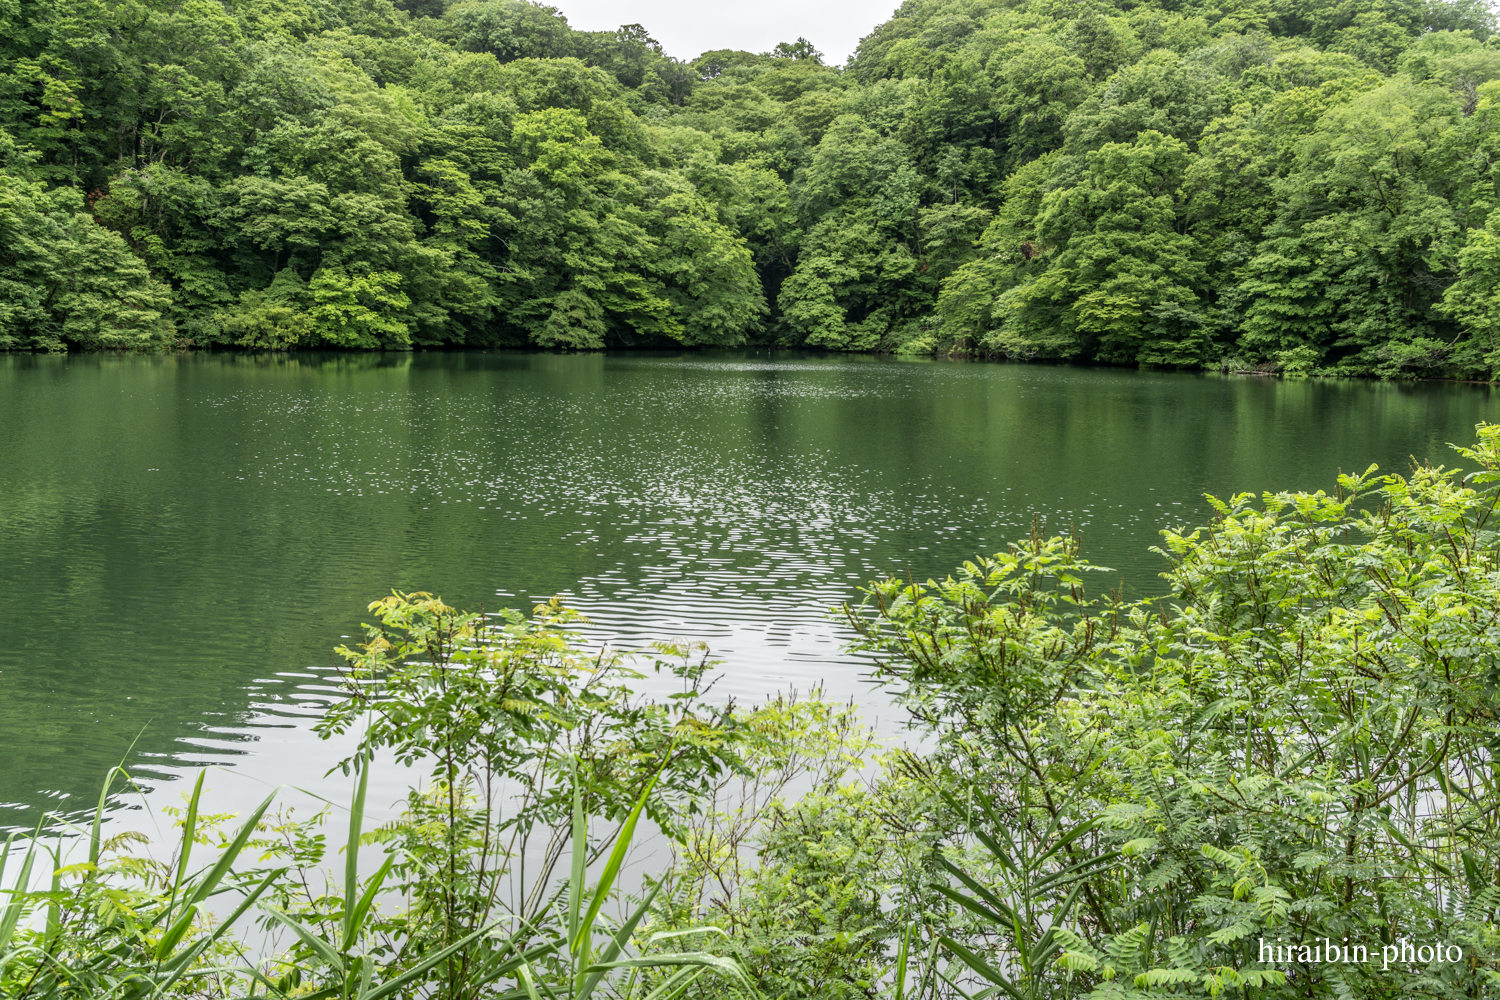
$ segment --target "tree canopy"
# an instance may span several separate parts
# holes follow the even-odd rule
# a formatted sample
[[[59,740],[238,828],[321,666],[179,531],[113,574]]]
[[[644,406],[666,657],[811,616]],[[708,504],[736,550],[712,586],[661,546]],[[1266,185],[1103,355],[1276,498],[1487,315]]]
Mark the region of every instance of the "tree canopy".
[[[639,24],[608,32],[575,31],[556,8],[520,0],[29,0],[0,10],[0,348],[301,347],[771,345],[1382,375],[1455,374],[1490,378],[1500,366],[1495,244],[1500,138],[1500,47],[1491,10],[1477,0],[1243,0],[1218,6],[1202,0],[908,0],[836,68],[804,37],[759,54],[727,48],[677,60]]]

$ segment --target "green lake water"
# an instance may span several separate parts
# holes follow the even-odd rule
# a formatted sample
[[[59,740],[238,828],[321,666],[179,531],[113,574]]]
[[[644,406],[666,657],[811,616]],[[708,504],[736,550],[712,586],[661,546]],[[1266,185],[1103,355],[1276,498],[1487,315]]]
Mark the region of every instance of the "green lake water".
[[[725,662],[720,691],[745,699],[816,683],[880,709],[826,610],[877,573],[932,575],[1028,531],[1033,518],[1082,531],[1087,553],[1136,595],[1158,589],[1157,530],[1204,520],[1203,493],[1331,487],[1337,468],[1405,468],[1410,456],[1453,464],[1447,442],[1468,442],[1476,421],[1500,418],[1500,402],[1489,388],[1469,385],[1288,381],[1099,369],[776,354],[483,354],[116,357],[0,356],[0,828],[91,800],[106,769],[123,759],[158,782],[206,760],[233,765],[263,783],[311,781],[336,755],[307,734],[308,718],[327,695],[332,646],[355,631],[367,603],[394,588],[433,590],[461,607],[529,607],[533,598],[562,592],[596,622],[589,636],[638,648],[654,638],[706,639]]]

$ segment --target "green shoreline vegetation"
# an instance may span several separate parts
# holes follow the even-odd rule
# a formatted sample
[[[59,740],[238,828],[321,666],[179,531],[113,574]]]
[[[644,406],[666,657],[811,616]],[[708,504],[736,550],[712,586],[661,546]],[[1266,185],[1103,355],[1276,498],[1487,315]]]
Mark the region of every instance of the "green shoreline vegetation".
[[[1480,425],[1463,470],[1419,465],[1407,475],[1341,474],[1335,491],[1210,499],[1210,524],[1162,534],[1168,594],[1137,603],[1093,595],[1078,542],[1037,532],[941,581],[878,580],[841,613],[922,739],[898,751],[874,741],[851,707],[783,697],[749,709],[707,698],[714,665],[700,646],[661,643],[645,659],[680,691],[655,701],[636,694],[639,661],[585,649],[568,630],[577,617],[554,600],[526,616],[464,614],[425,594],[396,594],[375,603],[364,644],[342,649],[346,698],[330,703],[317,729],[363,736],[345,768],[356,788],[342,849],[328,843],[329,813],[305,821],[276,811],[274,795],[243,819],[200,812],[202,778],[176,817],[181,839],[164,858],[144,836],[102,833],[99,815],[72,842],[12,837],[5,850],[0,918],[0,993],[13,998],[278,997],[597,998],[855,998],[1478,997],[1500,996],[1500,520],[1500,425]],[[366,830],[363,801],[372,758],[425,770],[397,820]],[[621,864],[644,818],[674,847],[636,896],[621,886]]]
[[[1478,0],[908,0],[837,68],[801,38],[762,55],[728,49],[677,60],[636,24],[611,32],[574,31],[553,7],[510,0],[25,0],[0,9],[0,350],[309,348],[778,346],[1312,374],[1492,379],[1500,369],[1500,50],[1493,12]]]

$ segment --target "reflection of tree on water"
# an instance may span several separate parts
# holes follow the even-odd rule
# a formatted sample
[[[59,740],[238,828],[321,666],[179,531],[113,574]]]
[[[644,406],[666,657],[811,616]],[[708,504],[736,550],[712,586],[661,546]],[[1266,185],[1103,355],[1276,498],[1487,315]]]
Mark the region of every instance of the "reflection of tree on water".
[[[318,763],[284,725],[300,731],[321,697],[332,642],[365,621],[364,604],[390,586],[432,589],[467,607],[528,609],[534,598],[565,592],[597,622],[589,636],[634,648],[663,637],[705,638],[728,663],[724,688],[744,701],[826,679],[831,698],[869,697],[824,610],[888,569],[926,578],[1027,532],[1034,516],[1080,531],[1090,559],[1118,569],[1130,595],[1159,592],[1157,559],[1145,551],[1159,526],[1202,521],[1201,492],[1230,493],[1271,483],[1317,488],[1331,467],[1405,469],[1408,454],[1447,462],[1445,441],[1462,441],[1488,412],[1488,390],[1427,384],[1288,382],[1098,370],[753,353],[684,356],[432,352],[405,354],[0,357],[0,478],[0,591],[14,609],[0,653],[0,801],[53,808],[43,789],[92,803],[99,778],[139,738],[132,767],[179,768],[225,756],[273,786]]]

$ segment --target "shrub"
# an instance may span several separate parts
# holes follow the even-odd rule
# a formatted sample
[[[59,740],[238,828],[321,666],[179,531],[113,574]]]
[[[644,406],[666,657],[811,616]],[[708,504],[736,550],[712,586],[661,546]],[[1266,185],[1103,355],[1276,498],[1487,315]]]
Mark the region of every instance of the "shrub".
[[[1210,501],[1216,518],[1206,528],[1164,532],[1169,598],[1134,603],[1090,597],[1083,580],[1101,568],[1084,563],[1076,540],[1035,536],[942,582],[880,582],[847,617],[884,677],[936,745],[925,766],[956,808],[968,803],[968,821],[947,819],[938,893],[961,904],[959,916],[934,933],[952,956],[1009,995],[1120,997],[1217,994],[1230,988],[1274,996],[1480,996],[1497,989],[1495,909],[1500,905],[1500,820],[1496,817],[1500,698],[1500,493],[1500,426],[1480,425],[1478,446],[1459,449],[1475,472],[1420,465],[1406,475],[1341,475],[1336,494],[1280,493]],[[1382,961],[1386,949],[1442,942],[1464,959]],[[1327,945],[1366,947],[1368,961],[1327,961]]]

